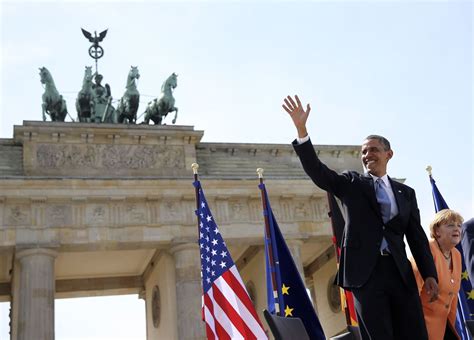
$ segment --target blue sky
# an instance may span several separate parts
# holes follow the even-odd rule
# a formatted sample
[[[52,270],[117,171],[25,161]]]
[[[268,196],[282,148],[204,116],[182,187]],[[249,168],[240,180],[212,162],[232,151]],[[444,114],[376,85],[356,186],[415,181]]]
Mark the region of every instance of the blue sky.
[[[178,73],[178,86],[175,91],[176,105],[180,108],[177,124],[190,125],[205,132],[203,142],[289,143],[297,134],[288,116],[281,108],[282,99],[289,94],[299,94],[303,101],[313,104],[308,126],[313,143],[359,145],[365,136],[374,133],[385,135],[392,143],[394,156],[389,165],[389,176],[403,178],[416,190],[423,224],[427,225],[434,212],[426,167],[432,164],[435,179],[448,204],[467,218],[474,217],[473,201],[472,22],[473,4],[467,1],[363,1],[289,1],[283,2],[255,1],[105,2],[34,2],[2,1],[1,6],[1,45],[0,138],[11,138],[14,125],[21,125],[22,120],[41,120],[41,96],[43,92],[37,69],[43,65],[50,70],[59,90],[66,99],[69,111],[75,119],[74,101],[81,86],[85,65],[94,65],[87,53],[90,44],[81,34],[80,27],[92,32],[110,29],[102,45],[106,53],[99,63],[99,70],[111,87],[114,99],[119,99],[124,91],[126,77],[131,65],[138,66],[141,76],[137,86],[142,96],[139,113],[144,111],[147,102],[159,95],[161,84],[173,72]],[[57,339],[77,339],[63,335]],[[71,335],[77,326],[71,325]]]

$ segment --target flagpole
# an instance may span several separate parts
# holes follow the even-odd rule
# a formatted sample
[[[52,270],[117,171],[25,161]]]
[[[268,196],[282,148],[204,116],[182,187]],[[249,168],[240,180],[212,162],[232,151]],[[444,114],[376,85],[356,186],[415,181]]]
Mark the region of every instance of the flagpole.
[[[198,243],[199,243],[200,237],[200,227],[199,229],[200,222],[199,217],[197,214],[199,210],[199,190],[198,186],[195,185],[195,193],[196,205],[197,231],[198,236],[197,234]],[[198,180],[198,171],[199,165],[196,163],[192,163],[191,167],[193,172],[194,180],[196,184]],[[202,319],[205,323],[204,310],[204,299],[202,302]],[[201,292],[203,295],[203,286],[201,283]],[[202,272],[201,275],[202,277]]]
[[[262,202],[263,208],[265,212],[268,212],[267,205],[263,189],[263,175],[264,169],[259,167],[256,171],[258,175],[260,186]],[[270,271],[272,283],[273,292],[273,296],[276,302],[280,300],[278,295],[279,293],[275,271],[275,270]],[[268,214],[264,213],[264,217],[266,234],[267,239],[271,239],[269,220]],[[267,249],[268,249],[269,261],[272,265],[270,266],[274,268],[274,261],[273,250],[271,244],[268,244]],[[275,310],[277,315],[281,315],[279,303],[275,303]],[[267,240],[264,241],[267,242]]]
[[[199,165],[196,163],[192,163],[191,167],[193,171],[194,181],[197,182],[198,180],[198,173]],[[196,206],[197,212],[199,209],[199,190],[197,186],[195,186],[195,192]],[[199,220],[199,216],[196,215],[198,228],[198,240],[199,238],[199,224],[200,224]]]
[[[425,170],[428,172],[430,178],[431,176],[432,178],[432,169],[431,165],[428,165]]]
[[[330,217],[333,236],[332,240],[335,252],[337,264],[339,267],[339,263],[340,255],[338,250],[338,246],[336,240],[336,234],[333,208],[331,208],[331,201],[329,192],[327,192],[328,204],[330,209],[329,213],[329,217]],[[344,298],[344,309],[346,320],[346,324],[351,327],[352,323],[352,322],[349,309],[348,306],[347,298]],[[345,292],[341,287],[342,293],[340,293],[345,295]],[[341,298],[342,300],[342,295]]]

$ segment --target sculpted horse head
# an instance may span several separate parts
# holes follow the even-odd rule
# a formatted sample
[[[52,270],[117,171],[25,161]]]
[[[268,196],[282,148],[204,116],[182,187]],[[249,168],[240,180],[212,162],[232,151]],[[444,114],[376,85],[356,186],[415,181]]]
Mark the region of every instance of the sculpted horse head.
[[[163,84],[161,88],[161,92],[164,93],[170,93],[171,95],[172,90],[174,90],[177,86],[177,74],[176,74],[173,72],[166,80]]]
[[[46,121],[46,114],[50,115],[52,121],[64,121],[67,114],[67,110],[66,103],[62,96],[59,93],[56,88],[52,75],[46,67],[41,67],[39,72],[40,78],[41,83],[45,85],[45,91],[42,96],[42,109],[43,121]]]
[[[175,104],[175,100],[173,96],[173,91],[177,86],[177,74],[173,73],[166,79],[161,88],[161,93],[159,99],[155,99],[148,104],[145,114],[144,123],[148,125],[151,119],[156,125],[161,125],[163,118],[167,116],[167,114],[174,111],[175,112],[175,116],[171,123],[175,124],[177,117],[178,112],[178,108],[174,106]]]
[[[126,120],[129,123],[136,123],[140,95],[136,85],[136,81],[140,76],[137,66],[131,66],[130,70],[127,77],[126,90],[124,94],[120,100],[119,104],[117,108],[118,122],[123,124]]]
[[[54,81],[51,74],[47,68],[45,67],[41,67],[39,68],[40,74],[39,72],[40,78],[40,82],[43,84],[52,84],[55,88]]]
[[[140,78],[140,76],[139,71],[137,66],[131,66],[131,68],[128,74],[127,79],[127,83],[126,88],[129,89],[133,90],[135,88],[136,90],[136,80]]]
[[[89,122],[91,118],[92,107],[92,77],[93,79],[92,70],[92,66],[86,66],[85,69],[83,81],[82,88],[79,92],[76,101],[76,108],[78,116],[78,121],[83,122]]]

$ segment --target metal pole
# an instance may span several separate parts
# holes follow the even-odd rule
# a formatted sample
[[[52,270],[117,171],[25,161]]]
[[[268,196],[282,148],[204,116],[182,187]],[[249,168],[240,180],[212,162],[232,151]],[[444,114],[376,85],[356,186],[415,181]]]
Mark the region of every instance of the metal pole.
[[[269,220],[269,215],[264,212],[268,212],[266,198],[263,189],[263,175],[264,169],[258,167],[257,172],[261,186],[260,191],[261,189],[261,196],[264,214],[264,216],[266,235],[265,241],[267,245],[269,261],[272,265],[273,268],[275,265],[272,246],[271,242],[271,238]],[[281,314],[279,303],[279,290],[277,284],[276,275],[274,271],[270,271],[271,275],[272,284],[273,292],[273,296],[276,302],[275,305],[275,310],[278,315],[282,315]]]
[[[198,173],[199,165],[196,163],[192,163],[191,167],[192,167],[194,179],[195,182],[199,181],[198,180]],[[196,186],[195,188],[195,192],[196,206],[197,212],[199,209],[199,190]],[[198,233],[198,241],[199,239],[199,226],[200,220],[199,222],[199,217],[197,214],[196,219],[197,217]]]

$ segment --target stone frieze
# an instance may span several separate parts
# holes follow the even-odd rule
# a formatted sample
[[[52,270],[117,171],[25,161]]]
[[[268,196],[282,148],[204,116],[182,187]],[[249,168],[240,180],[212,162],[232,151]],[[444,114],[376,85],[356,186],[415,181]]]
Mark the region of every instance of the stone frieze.
[[[111,197],[109,200],[100,202],[88,202],[86,198],[64,203],[57,203],[33,202],[29,204],[0,204],[0,211],[4,211],[0,228],[9,228],[19,226],[42,228],[55,227],[66,227],[79,228],[86,227],[135,226],[167,224],[192,225],[195,221],[195,203],[190,200],[183,200],[175,199],[169,200],[163,199],[152,201],[128,201],[124,196],[117,200]],[[226,199],[212,198],[209,202],[213,209],[218,224],[239,223],[245,222],[256,223],[263,222],[261,202],[255,199],[243,197]],[[295,200],[287,197],[279,199],[273,199],[273,211],[278,221],[282,223],[291,222],[317,222],[323,220],[327,210],[324,199],[314,198],[310,200]]]
[[[139,169],[156,169],[160,168],[177,169],[183,169],[185,165],[183,148],[179,146],[147,145],[116,145],[98,144],[92,145],[54,144],[46,143],[44,144],[38,144],[36,150],[36,162],[39,167],[50,169],[126,169],[130,170]]]

